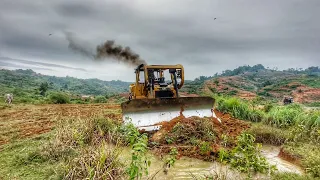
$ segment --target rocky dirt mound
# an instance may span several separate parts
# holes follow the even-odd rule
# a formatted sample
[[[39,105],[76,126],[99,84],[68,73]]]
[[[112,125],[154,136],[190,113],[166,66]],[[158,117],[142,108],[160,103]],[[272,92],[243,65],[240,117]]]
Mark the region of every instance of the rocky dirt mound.
[[[149,143],[155,152],[159,154],[171,152],[169,151],[175,146],[179,152],[179,156],[186,156],[206,160],[211,160],[217,157],[218,150],[222,147],[225,148],[233,148],[236,143],[236,137],[241,134],[241,132],[249,128],[250,124],[246,122],[239,120],[233,118],[226,114],[223,114],[217,111],[215,111],[218,118],[221,119],[221,124],[217,119],[213,118],[201,118],[196,116],[187,118],[183,116],[180,116],[168,122],[163,122],[160,130],[153,134],[151,134],[150,143]]]

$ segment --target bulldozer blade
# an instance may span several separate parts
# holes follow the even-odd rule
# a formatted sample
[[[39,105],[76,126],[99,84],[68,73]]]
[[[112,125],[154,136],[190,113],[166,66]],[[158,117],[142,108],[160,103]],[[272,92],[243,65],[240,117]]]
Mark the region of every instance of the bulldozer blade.
[[[122,103],[121,105],[123,116],[123,121],[126,123],[130,122],[140,129],[144,129],[147,131],[157,130],[161,127],[160,123],[165,121],[169,121],[176,117],[183,115],[185,117],[197,116],[200,117],[216,117],[213,111],[213,107],[215,100],[210,97],[182,97],[178,98],[172,98],[150,99],[135,99]]]

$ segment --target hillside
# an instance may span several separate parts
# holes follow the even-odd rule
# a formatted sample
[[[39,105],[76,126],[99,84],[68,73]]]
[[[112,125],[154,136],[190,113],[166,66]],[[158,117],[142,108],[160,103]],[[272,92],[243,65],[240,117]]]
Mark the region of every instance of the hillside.
[[[236,69],[225,71],[219,75],[217,74],[211,77],[200,77],[191,82],[187,83],[182,91],[192,94],[210,93],[228,95],[240,97],[244,99],[252,99],[258,96],[268,99],[277,101],[281,100],[285,96],[293,96],[295,102],[310,104],[317,104],[320,100],[320,69],[317,67],[311,67],[304,70],[297,70],[291,69],[283,71],[272,70],[264,68],[262,65],[257,65],[252,67],[248,66],[242,66]]]
[[[55,91],[61,91],[68,92],[72,94],[85,95],[101,95],[114,94],[123,92],[127,92],[130,83],[117,80],[109,81],[104,81],[97,79],[79,79],[71,77],[60,77],[43,75],[35,72],[31,70],[10,70],[0,69],[0,88],[3,93],[12,93],[16,95],[23,94],[39,94],[39,90],[41,83],[47,83],[48,90]]]
[[[254,66],[241,66],[233,70],[226,70],[219,74],[217,73],[213,76],[206,77],[202,76],[192,81],[187,81],[181,91],[184,95],[188,94],[188,96],[204,94],[219,94],[235,96],[245,99],[252,99],[258,96],[269,100],[280,101],[285,96],[293,96],[295,102],[319,106],[320,98],[320,69],[317,67],[310,67],[304,70],[290,69],[282,71],[265,68],[263,65],[259,64]],[[3,93],[13,93],[17,97],[27,97],[36,99],[41,96],[40,87],[42,83],[47,87],[48,91],[61,91],[75,95],[103,95],[120,94],[124,96],[128,93],[129,82],[118,81],[104,81],[97,79],[79,79],[71,77],[58,77],[39,74],[31,70],[6,70],[2,69],[0,72],[0,88]]]

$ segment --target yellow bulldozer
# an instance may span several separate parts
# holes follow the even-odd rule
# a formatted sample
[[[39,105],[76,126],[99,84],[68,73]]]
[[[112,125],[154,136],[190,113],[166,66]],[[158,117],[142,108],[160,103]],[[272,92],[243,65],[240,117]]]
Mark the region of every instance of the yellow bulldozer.
[[[208,117],[215,116],[213,109],[215,100],[210,97],[182,97],[179,93],[179,91],[182,87],[184,83],[184,69],[181,64],[173,65],[152,65],[140,64],[135,70],[135,83],[131,84],[129,88],[130,90],[129,100],[121,104],[124,122],[130,122],[140,129],[143,129],[147,131],[158,130],[161,126],[161,122],[169,121],[178,116],[182,115],[186,117],[196,116],[203,117]]]

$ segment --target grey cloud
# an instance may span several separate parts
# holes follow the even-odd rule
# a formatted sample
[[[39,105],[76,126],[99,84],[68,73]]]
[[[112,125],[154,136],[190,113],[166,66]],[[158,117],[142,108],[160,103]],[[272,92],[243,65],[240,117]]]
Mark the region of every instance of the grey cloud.
[[[119,44],[128,45],[137,53],[150,64],[169,64],[181,63],[186,67],[188,78],[192,79],[200,75],[210,75],[223,70],[246,64],[252,65],[260,63],[269,66],[276,66],[282,69],[292,67],[305,67],[311,65],[320,65],[319,61],[320,53],[320,24],[318,20],[320,16],[320,1],[316,0],[303,1],[299,0],[265,1],[245,0],[229,1],[207,0],[199,1],[187,0],[163,1],[131,0],[113,0],[99,1],[73,0],[69,1],[59,0],[49,0],[45,2],[38,0],[30,2],[22,0],[16,0],[14,4],[11,0],[1,0],[0,5],[0,50],[3,56],[13,57],[18,56],[24,56],[28,59],[36,58],[55,64],[67,63],[76,66],[88,66],[102,70],[102,64],[97,64],[88,58],[79,56],[68,50],[68,43],[65,39],[63,32],[68,31],[73,32],[84,42],[84,46],[94,49],[96,45],[109,40],[114,40]],[[132,72],[125,68],[116,71],[123,76],[131,76]],[[108,69],[109,74],[114,73],[112,69]],[[106,70],[109,64],[103,64]],[[47,35],[53,33],[52,37]]]
[[[75,70],[87,72],[85,71],[88,71],[82,68],[77,68],[65,66],[56,64],[48,63],[39,62],[24,60],[18,59],[14,59],[6,57],[0,57],[0,63],[2,60],[2,63],[7,63],[12,65],[12,63],[9,62],[13,62],[16,62],[24,64],[33,65],[40,65],[50,67],[62,68],[66,69],[70,69]],[[6,61],[10,61],[8,62]],[[45,70],[44,68],[43,70]]]
[[[0,61],[0,68],[7,68],[11,69],[9,68],[22,69],[29,69],[40,70],[51,71],[55,71],[55,70],[48,68],[35,67],[31,66],[19,65],[13,63],[5,62]]]

